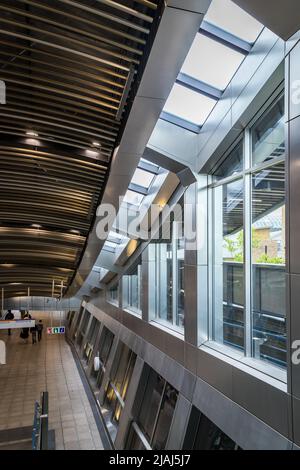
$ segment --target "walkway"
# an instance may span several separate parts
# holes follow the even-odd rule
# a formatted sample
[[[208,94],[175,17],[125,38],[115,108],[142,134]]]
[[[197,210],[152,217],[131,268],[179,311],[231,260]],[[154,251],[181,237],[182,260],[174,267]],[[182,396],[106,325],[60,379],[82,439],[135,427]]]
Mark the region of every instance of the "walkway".
[[[40,398],[40,392],[47,390],[49,394],[49,430],[54,429],[56,438],[56,450],[80,450],[103,449],[102,443],[89,401],[87,397],[71,351],[63,336],[51,336],[44,334],[41,343],[35,345],[23,343],[19,336],[20,330],[12,330],[12,336],[8,337],[6,331],[0,331],[0,339],[5,339],[7,346],[7,365],[0,365],[0,431],[15,428],[31,426],[33,421],[34,402]],[[50,320],[46,314],[39,314],[37,318],[42,318],[44,323],[44,331]]]

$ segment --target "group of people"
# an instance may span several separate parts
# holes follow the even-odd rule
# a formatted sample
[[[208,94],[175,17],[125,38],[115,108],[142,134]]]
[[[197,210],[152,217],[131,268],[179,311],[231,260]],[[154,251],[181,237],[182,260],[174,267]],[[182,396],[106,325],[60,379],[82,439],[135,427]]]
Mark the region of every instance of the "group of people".
[[[25,327],[21,329],[20,337],[24,340],[25,344],[26,342],[27,344],[30,333],[32,336],[32,344],[36,344],[38,340],[39,343],[42,340],[43,323],[40,319],[38,323],[36,322],[34,327],[28,328]],[[14,315],[11,310],[8,310],[5,316],[5,320],[12,320],[14,319]],[[21,316],[23,320],[31,320],[32,318],[28,311],[27,311],[23,314],[21,311]],[[11,333],[11,329],[8,329],[8,334],[10,337]]]

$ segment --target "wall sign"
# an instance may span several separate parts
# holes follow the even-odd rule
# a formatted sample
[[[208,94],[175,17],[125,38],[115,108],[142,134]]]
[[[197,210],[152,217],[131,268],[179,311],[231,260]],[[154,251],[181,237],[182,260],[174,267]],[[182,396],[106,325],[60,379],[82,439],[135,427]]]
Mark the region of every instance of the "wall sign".
[[[51,335],[58,334],[65,334],[65,327],[63,326],[61,327],[48,327],[47,330],[47,334]]]

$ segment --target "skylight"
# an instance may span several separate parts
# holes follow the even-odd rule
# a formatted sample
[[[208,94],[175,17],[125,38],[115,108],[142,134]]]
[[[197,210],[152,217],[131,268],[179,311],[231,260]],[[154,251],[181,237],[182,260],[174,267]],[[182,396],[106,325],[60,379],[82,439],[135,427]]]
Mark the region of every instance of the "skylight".
[[[191,48],[183,65],[181,72],[208,84],[220,90],[225,90],[231,80],[244,59],[244,55],[199,33],[196,36]]]
[[[217,101],[202,94],[196,92],[188,88],[175,83],[175,84],[167,101],[164,108],[164,112],[177,116],[182,119],[190,122],[199,126],[203,125],[203,124],[215,105]]]
[[[155,176],[154,174],[144,170],[137,168],[132,178],[131,183],[132,184],[143,187],[147,189],[149,188]]]
[[[123,202],[128,204],[135,205],[139,206],[141,203],[144,197],[142,194],[136,192],[128,189],[124,197]]]
[[[263,28],[263,25],[254,18],[232,2],[231,0],[213,0],[204,20],[230,33],[251,44],[253,44],[257,39]]]

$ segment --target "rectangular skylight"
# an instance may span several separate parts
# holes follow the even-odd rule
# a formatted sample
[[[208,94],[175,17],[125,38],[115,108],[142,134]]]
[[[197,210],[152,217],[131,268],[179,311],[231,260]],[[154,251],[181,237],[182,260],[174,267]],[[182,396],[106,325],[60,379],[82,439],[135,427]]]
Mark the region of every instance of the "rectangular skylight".
[[[154,174],[147,171],[145,171],[139,168],[137,168],[135,172],[131,181],[132,184],[137,185],[143,187],[147,189],[149,188],[154,178]]]
[[[216,103],[216,101],[200,93],[198,93],[178,84],[175,84],[164,107],[164,111],[168,113],[195,124],[199,126],[203,125],[203,124],[211,112]]]
[[[254,18],[239,7],[230,0],[213,0],[204,20],[244,40],[251,44],[256,41],[264,26]]]
[[[244,59],[244,55],[199,33],[196,36],[182,68],[181,72],[203,82],[204,82],[222,91],[226,88]]]
[[[142,194],[136,192],[128,189],[124,197],[123,202],[124,203],[135,205],[139,206],[141,203],[144,197]]]

